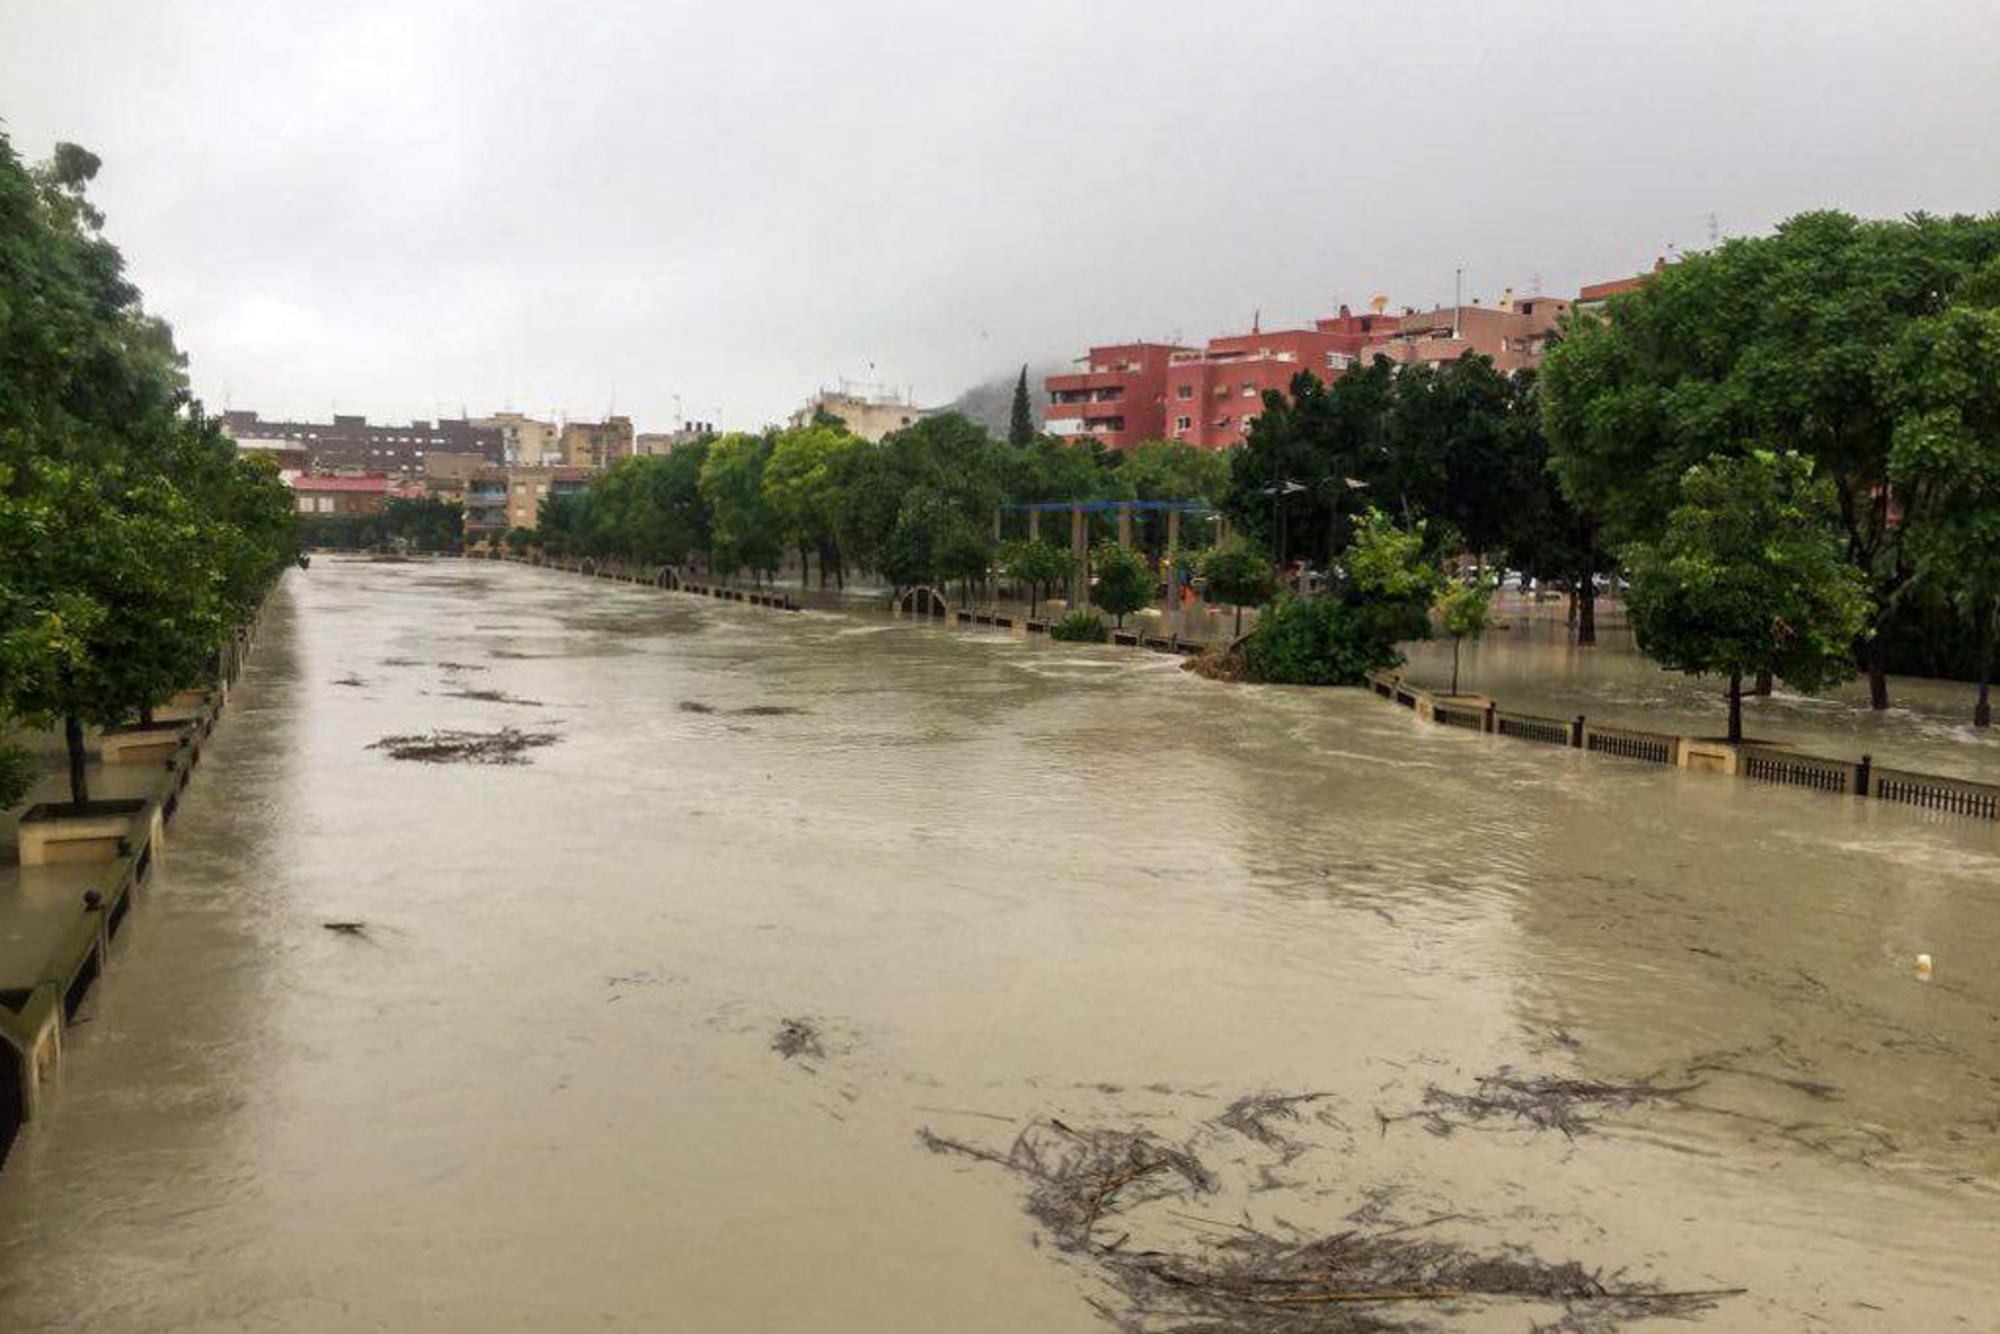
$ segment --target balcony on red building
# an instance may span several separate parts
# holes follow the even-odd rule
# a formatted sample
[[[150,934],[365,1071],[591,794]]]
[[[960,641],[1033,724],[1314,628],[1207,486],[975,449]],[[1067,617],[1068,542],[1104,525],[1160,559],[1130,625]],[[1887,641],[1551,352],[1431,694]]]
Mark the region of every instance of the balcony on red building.
[[[1265,330],[1211,339],[1203,349],[1178,352],[1170,359],[1166,388],[1166,438],[1222,450],[1244,442],[1251,422],[1262,410],[1266,391],[1289,397],[1296,375],[1308,371],[1324,384],[1342,374],[1372,341],[1394,327],[1396,317],[1373,313],[1356,316],[1344,305],[1336,316],[1315,321],[1312,328]]]
[[[1097,440],[1112,448],[1123,448],[1163,436],[1165,383],[1169,358],[1185,350],[1173,344],[1143,342],[1092,347],[1079,372],[1051,375],[1044,381],[1049,400],[1044,409],[1044,429],[1067,440]]]

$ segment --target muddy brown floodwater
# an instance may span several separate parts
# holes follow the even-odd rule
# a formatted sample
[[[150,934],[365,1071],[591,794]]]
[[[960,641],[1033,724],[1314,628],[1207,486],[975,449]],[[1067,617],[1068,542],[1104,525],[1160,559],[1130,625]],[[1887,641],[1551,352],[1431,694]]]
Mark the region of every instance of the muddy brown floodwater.
[[[1425,727],[1367,695],[1214,685],[1157,656],[829,615],[768,613],[518,567],[324,561],[287,579],[145,904],[68,1055],[53,1114],[22,1137],[0,1178],[0,1330],[1034,1330],[1363,1328],[1379,1314],[1437,1330],[1668,1327],[1661,1313],[1454,1290],[1573,1262],[1605,1287],[1740,1292],[1688,1314],[1702,1329],[1995,1329],[2000,1315],[2000,846],[1991,827]],[[1421,1288],[1393,1302],[1301,1304],[1271,1324],[1283,1286],[1211,1286],[1197,1321],[1173,1294],[1248,1257],[1296,1271],[1337,1251]],[[1409,1271],[1393,1237],[1422,1238],[1437,1266]]]

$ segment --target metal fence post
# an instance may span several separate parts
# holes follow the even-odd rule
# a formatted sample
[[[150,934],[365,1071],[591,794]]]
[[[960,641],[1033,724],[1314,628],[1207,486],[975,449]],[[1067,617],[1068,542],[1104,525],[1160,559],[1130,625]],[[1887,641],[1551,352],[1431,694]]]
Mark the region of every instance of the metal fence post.
[[[1872,754],[1864,754],[1855,769],[1855,794],[1860,797],[1869,797],[1872,772]]]
[[[1577,714],[1571,725],[1571,735],[1570,744],[1572,748],[1583,748],[1585,732],[1585,715]]]

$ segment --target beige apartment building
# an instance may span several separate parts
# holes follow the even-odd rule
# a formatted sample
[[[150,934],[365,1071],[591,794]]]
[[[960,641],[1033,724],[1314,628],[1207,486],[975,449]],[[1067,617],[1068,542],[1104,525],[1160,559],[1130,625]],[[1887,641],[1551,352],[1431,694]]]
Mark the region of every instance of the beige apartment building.
[[[930,412],[902,397],[891,395],[866,396],[845,391],[822,390],[789,417],[789,425],[797,427],[809,424],[817,413],[822,411],[842,419],[851,433],[872,442],[879,442],[884,436],[913,424]]]
[[[512,529],[538,527],[540,503],[551,496],[578,493],[587,488],[593,469],[556,465],[493,467],[478,470],[468,481],[464,493],[466,541],[472,543],[495,539]]]
[[[498,430],[501,434],[504,449],[503,458],[508,465],[538,466],[549,460],[549,456],[557,451],[559,435],[557,428],[551,423],[538,420],[517,412],[502,412],[478,419],[476,425]]]
[[[566,422],[561,429],[556,459],[544,459],[549,463],[559,463],[564,466],[603,469],[634,452],[635,436],[633,424],[629,417],[613,415],[602,422]]]

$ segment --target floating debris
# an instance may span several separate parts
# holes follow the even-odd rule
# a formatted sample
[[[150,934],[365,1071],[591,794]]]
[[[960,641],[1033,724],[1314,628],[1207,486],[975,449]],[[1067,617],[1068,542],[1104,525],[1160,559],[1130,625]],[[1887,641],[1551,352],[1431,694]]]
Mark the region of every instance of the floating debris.
[[[1282,1154],[1283,1161],[1290,1162],[1307,1148],[1297,1140],[1272,1126],[1273,1121],[1299,1122],[1299,1107],[1323,1100],[1331,1095],[1323,1093],[1285,1095],[1266,1093],[1237,1098],[1215,1122]]]
[[[1697,1317],[1742,1288],[1671,1291],[1591,1270],[1575,1260],[1551,1263],[1514,1247],[1487,1252],[1423,1233],[1460,1215],[1443,1214],[1411,1224],[1356,1228],[1321,1237],[1280,1222],[1269,1228],[1169,1209],[1164,1202],[1193,1203],[1218,1191],[1219,1180],[1192,1148],[1145,1129],[1076,1129],[1052,1118],[1025,1126],[1003,1152],[922,1129],[917,1138],[929,1150],[995,1165],[1028,1181],[1026,1207],[1061,1252],[1091,1265],[1119,1296],[1116,1305],[1092,1301],[1111,1323],[1129,1334],[1382,1334],[1430,1327],[1424,1307],[1458,1316],[1470,1305],[1506,1300],[1561,1306],[1560,1330],[1609,1331],[1630,1320]],[[1240,1132],[1263,1143],[1256,1129],[1324,1095],[1260,1096],[1238,1100],[1225,1115]]]
[[[336,686],[347,687],[365,687],[368,683],[358,675],[351,674],[336,679],[331,683]]]
[[[422,734],[408,734],[385,737],[367,748],[385,750],[392,759],[432,763],[465,763],[503,765],[517,765],[530,763],[523,755],[530,750],[554,744],[559,738],[555,733],[526,732],[509,727],[491,733],[450,729],[442,729]]]
[[[452,673],[484,672],[490,670],[487,666],[478,664],[470,664],[448,661],[441,661],[436,664],[439,669]]]
[[[821,1031],[814,1021],[804,1018],[784,1018],[780,1023],[771,1045],[773,1049],[787,1059],[804,1056],[813,1059],[824,1059],[825,1054],[821,1041]]]
[[[1651,1101],[1672,1101],[1701,1087],[1701,1081],[1666,1086],[1648,1079],[1625,1084],[1554,1076],[1522,1077],[1505,1067],[1480,1079],[1471,1092],[1454,1092],[1431,1085],[1426,1091],[1423,1108],[1397,1115],[1376,1113],[1383,1127],[1402,1120],[1420,1120],[1433,1135],[1448,1136],[1457,1128],[1480,1125],[1496,1119],[1523,1122],[1539,1130],[1558,1130],[1568,1139],[1590,1132],[1593,1124],[1592,1113],[1627,1108]]]
[[[410,667],[423,665],[419,660],[403,657],[388,657],[380,660],[381,665],[392,667]]]
[[[322,923],[323,928],[340,934],[355,936],[364,935],[367,929],[366,923],[358,921],[333,921]]]
[[[539,700],[512,696],[503,691],[491,689],[461,688],[442,692],[445,697],[514,705],[541,707],[543,702]]]
[[[715,706],[701,701],[683,700],[676,705],[681,712],[702,715],[725,713],[735,716],[750,717],[768,717],[798,715],[809,711],[799,706],[770,704],[759,704],[721,711]]]

